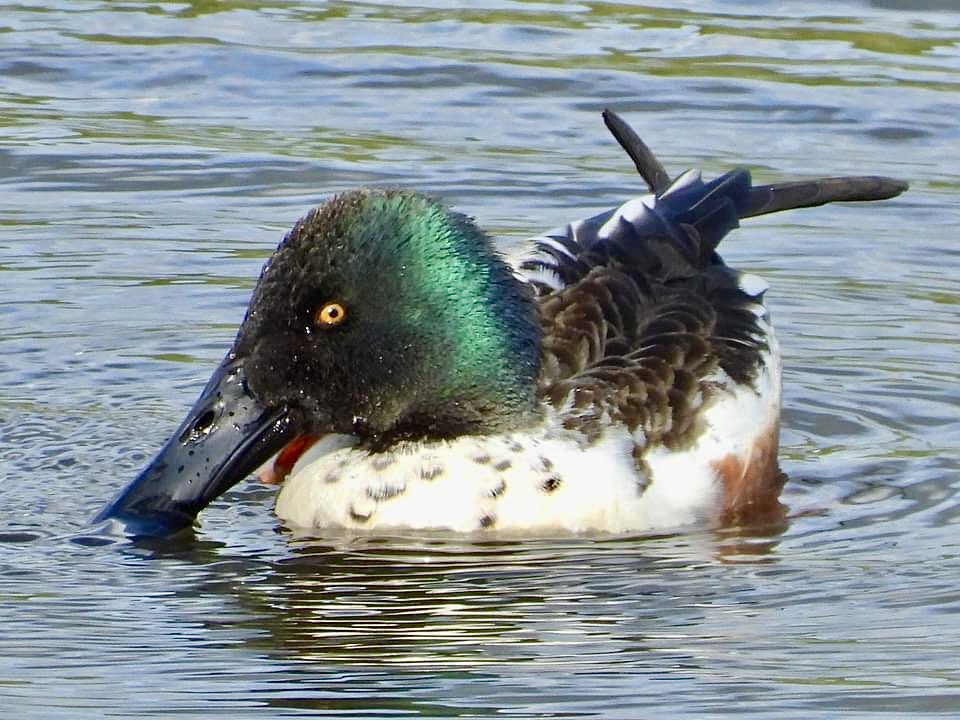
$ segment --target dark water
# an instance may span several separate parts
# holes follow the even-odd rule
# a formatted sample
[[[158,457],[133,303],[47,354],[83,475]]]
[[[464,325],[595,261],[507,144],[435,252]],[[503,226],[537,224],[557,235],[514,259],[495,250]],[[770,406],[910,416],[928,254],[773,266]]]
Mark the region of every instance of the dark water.
[[[960,715],[960,562],[958,328],[960,249],[960,16],[950,3],[603,3],[487,2],[468,6],[196,0],[182,3],[30,2],[0,5],[0,607],[0,702],[9,717],[485,716],[530,717],[913,717]],[[791,517],[785,528],[754,533],[705,532],[653,538],[566,538],[516,542],[437,534],[393,537],[333,532],[310,540],[281,531],[272,515],[272,491],[243,485],[208,511],[194,539],[140,546],[92,532],[87,521],[173,429],[230,341],[261,263],[294,219],[333,191],[366,184],[418,187],[468,212],[507,243],[610,205],[637,189],[639,182],[601,125],[598,111],[608,103],[627,117],[675,172],[695,164],[711,174],[742,163],[761,179],[866,172],[907,178],[911,192],[884,205],[831,207],[754,220],[727,241],[727,260],[766,277],[786,361],[783,459]]]

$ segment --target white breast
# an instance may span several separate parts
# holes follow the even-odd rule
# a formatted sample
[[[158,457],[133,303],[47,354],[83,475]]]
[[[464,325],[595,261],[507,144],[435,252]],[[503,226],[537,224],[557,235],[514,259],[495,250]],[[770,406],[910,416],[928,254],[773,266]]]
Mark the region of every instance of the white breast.
[[[344,448],[317,458],[304,457],[286,482],[277,501],[277,514],[291,525],[303,527],[373,527],[445,528],[463,532],[490,528],[520,530],[554,527],[576,531],[592,529],[617,531],[630,529],[640,493],[631,454],[633,443],[627,431],[611,432],[608,437],[584,450],[568,433],[550,433],[545,424],[538,433],[461,439],[425,444],[407,444],[388,454],[371,454],[356,448]]]
[[[610,428],[598,442],[588,446],[554,422],[545,423],[539,432],[403,446],[388,454],[372,454],[355,447],[340,447],[319,457],[309,451],[299,462],[278,496],[276,514],[291,526],[303,528],[339,527],[358,528],[440,528],[463,532],[494,529],[512,531],[546,530],[620,532],[643,532],[700,523],[714,516],[719,506],[721,489],[710,462],[748,444],[733,437],[730,430],[742,431],[747,418],[761,407],[761,399],[751,390],[744,390],[705,410],[706,430],[699,441],[682,453],[653,448],[647,455],[650,478],[639,473],[632,457],[635,439],[623,428]],[[762,422],[748,423],[756,430]]]

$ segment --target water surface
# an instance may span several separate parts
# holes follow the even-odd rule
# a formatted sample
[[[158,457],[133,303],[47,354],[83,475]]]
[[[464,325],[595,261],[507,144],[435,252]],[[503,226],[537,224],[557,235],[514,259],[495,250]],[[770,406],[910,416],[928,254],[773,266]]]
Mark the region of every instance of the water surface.
[[[196,2],[23,2],[0,5],[0,474],[5,492],[0,518],[0,697],[11,717],[485,716],[534,717],[745,716],[810,718],[957,715],[960,703],[956,650],[960,638],[957,359],[960,15],[946,3],[633,3],[485,2],[454,10],[445,3]],[[784,527],[639,538],[549,538],[529,541],[448,535],[291,534],[272,517],[272,491],[250,483],[208,509],[194,538],[138,545],[95,532],[88,520],[172,432],[233,336],[261,264],[292,221],[332,192],[360,185],[417,187],[472,215],[506,244],[614,204],[640,185],[598,118],[607,104],[629,119],[674,173],[694,165],[711,175],[744,164],[761,180],[863,172],[907,178],[912,191],[885,205],[834,206],[753,220],[726,241],[726,260],[766,277],[786,364],[783,458],[791,517]]]

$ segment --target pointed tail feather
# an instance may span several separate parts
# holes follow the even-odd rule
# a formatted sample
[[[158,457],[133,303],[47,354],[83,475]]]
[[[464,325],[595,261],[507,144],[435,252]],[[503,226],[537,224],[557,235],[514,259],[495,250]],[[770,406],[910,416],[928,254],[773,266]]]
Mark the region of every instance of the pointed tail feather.
[[[750,191],[749,205],[739,217],[746,218],[791,209],[818,206],[833,202],[873,201],[894,198],[909,188],[907,183],[896,179],[878,176],[850,176],[828,178],[755,186]]]
[[[658,194],[666,189],[671,183],[671,178],[654,154],[630,126],[619,115],[608,108],[601,113],[608,129],[627,154],[633,161],[639,173],[646,183],[651,191]]]
[[[725,235],[744,218],[801,207],[811,207],[838,201],[869,201],[893,198],[908,188],[906,183],[886,177],[839,177],[753,186],[750,173],[744,169],[735,169],[706,182],[698,171],[690,170],[673,179],[646,145],[623,119],[609,109],[603,111],[605,124],[633,162],[654,195],[635,198],[602,213],[554,229],[531,240],[534,247],[531,256],[517,259],[516,267],[540,295],[556,291],[584,277],[591,268],[613,260],[662,281],[692,276],[710,265],[723,264],[715,250]]]
[[[907,183],[896,179],[878,176],[851,176],[816,179],[754,186],[749,190],[749,199],[745,206],[737,208],[739,219],[792,209],[818,206],[833,202],[876,201],[895,197],[909,188]],[[669,188],[672,182],[671,178],[654,154],[630,126],[616,113],[608,108],[602,114],[607,128],[633,161],[639,173],[653,193],[659,195]]]

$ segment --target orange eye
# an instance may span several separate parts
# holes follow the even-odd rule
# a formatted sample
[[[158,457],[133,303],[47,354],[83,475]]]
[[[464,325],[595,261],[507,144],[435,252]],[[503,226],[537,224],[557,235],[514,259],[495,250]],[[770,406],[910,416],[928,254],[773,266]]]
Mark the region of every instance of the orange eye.
[[[334,327],[342,323],[346,316],[346,310],[342,304],[335,302],[330,302],[325,304],[315,311],[314,316],[314,321],[317,326],[325,329]]]

